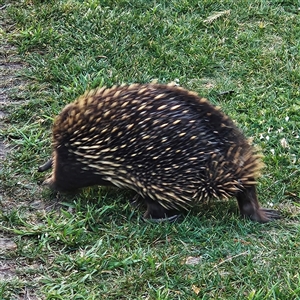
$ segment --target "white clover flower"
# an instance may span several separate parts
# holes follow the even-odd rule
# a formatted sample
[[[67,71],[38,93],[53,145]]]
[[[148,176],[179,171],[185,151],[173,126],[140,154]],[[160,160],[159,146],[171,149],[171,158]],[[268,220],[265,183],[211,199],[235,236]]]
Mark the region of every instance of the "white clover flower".
[[[289,146],[287,140],[284,138],[283,137],[280,141],[282,147],[285,148],[289,148]]]
[[[296,164],[297,160],[297,156],[295,154],[291,154],[290,157],[292,163],[295,164]]]

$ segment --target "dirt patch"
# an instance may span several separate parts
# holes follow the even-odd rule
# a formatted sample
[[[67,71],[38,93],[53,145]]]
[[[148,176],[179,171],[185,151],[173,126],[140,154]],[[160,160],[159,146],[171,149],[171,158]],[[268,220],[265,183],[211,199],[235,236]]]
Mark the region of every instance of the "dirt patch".
[[[6,51],[4,56],[3,53],[3,48],[0,55],[0,130],[5,128],[8,124],[6,122],[6,116],[7,106],[13,102],[9,95],[19,87],[23,85],[22,81],[16,77],[16,73],[21,70],[23,66],[20,61],[18,62],[12,60],[16,60],[14,47],[9,47],[5,44],[4,47]],[[0,160],[3,160],[8,152],[9,146],[0,136]],[[2,48],[3,41],[1,41],[0,48]]]
[[[16,276],[15,264],[14,262],[4,261],[0,261],[0,281],[2,282],[8,280],[13,280]]]
[[[18,280],[18,272],[22,271],[22,266],[17,267],[16,262],[13,260],[0,261],[0,282],[6,282],[4,281],[10,282],[14,280]],[[33,300],[37,300],[41,299],[36,296],[35,293],[34,289],[25,287],[24,290],[21,291],[19,295],[15,295],[14,298],[9,298],[11,299],[22,300],[20,299]],[[31,267],[32,269],[40,267],[37,265],[32,265]],[[25,267],[28,268],[28,266]]]
[[[7,116],[7,109],[8,105],[15,104],[15,101],[9,96],[14,92],[24,89],[26,83],[18,77],[18,73],[20,72],[24,65],[19,57],[18,57],[16,48],[9,44],[7,37],[7,33],[13,30],[13,25],[9,23],[6,13],[5,6],[1,8],[0,21],[0,29],[1,27],[0,36],[0,132],[8,126],[6,118]],[[0,134],[0,161],[5,158],[9,150],[9,146],[7,142],[3,138]]]
[[[9,143],[2,133],[9,126],[8,115],[8,107],[12,105],[19,105],[21,101],[14,96],[25,89],[27,85],[26,81],[19,76],[20,73],[25,66],[18,55],[16,48],[9,44],[7,38],[7,34],[13,30],[13,25],[9,23],[6,13],[6,7],[4,6],[0,8],[0,91],[0,170],[4,160],[10,158],[6,157],[10,150]],[[23,262],[24,266],[9,256],[17,250],[17,245],[14,241],[13,237],[0,229],[0,283],[17,281],[16,282],[24,281],[20,275],[29,269],[30,267]],[[12,299],[29,299],[34,300],[39,299],[36,295],[36,290],[25,283],[23,288],[19,290],[18,295],[14,294]],[[10,198],[5,195],[5,191],[1,186],[1,180],[0,182],[0,207],[6,207],[6,204],[12,203]],[[32,269],[36,268],[34,265]],[[25,271],[22,271],[24,267]]]

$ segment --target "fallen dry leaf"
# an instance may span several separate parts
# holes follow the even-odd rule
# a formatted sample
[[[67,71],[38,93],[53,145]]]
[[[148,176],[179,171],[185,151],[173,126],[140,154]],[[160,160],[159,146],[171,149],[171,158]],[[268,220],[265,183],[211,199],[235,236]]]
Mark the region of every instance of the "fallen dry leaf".
[[[187,257],[185,261],[185,264],[190,265],[194,265],[199,263],[201,259],[201,257]]]
[[[229,15],[230,14],[230,10],[227,10],[223,11],[217,12],[210,16],[202,22],[210,24],[211,23],[221,17],[225,15]]]
[[[192,289],[196,295],[198,295],[200,291],[200,288],[194,285],[192,285]]]

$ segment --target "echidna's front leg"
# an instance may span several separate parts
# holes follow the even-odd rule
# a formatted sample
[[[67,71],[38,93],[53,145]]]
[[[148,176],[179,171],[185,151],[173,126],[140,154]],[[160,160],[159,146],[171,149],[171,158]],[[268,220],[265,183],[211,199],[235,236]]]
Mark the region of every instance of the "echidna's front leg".
[[[252,220],[263,223],[268,222],[272,220],[281,218],[280,214],[277,210],[267,209],[261,208],[258,202],[257,198],[257,194],[255,186],[251,186],[253,187],[249,187],[242,191],[238,193],[236,197],[237,199],[241,215],[244,217],[248,217]]]

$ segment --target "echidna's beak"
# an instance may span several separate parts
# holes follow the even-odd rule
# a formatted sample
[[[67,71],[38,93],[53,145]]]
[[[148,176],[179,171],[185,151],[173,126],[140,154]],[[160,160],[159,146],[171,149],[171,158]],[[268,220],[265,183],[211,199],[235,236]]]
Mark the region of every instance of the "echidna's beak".
[[[52,168],[53,160],[51,157],[47,162],[40,166],[39,165],[38,172],[43,172],[51,168]]]

